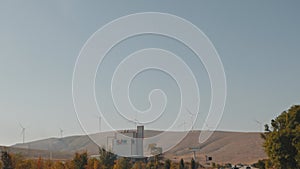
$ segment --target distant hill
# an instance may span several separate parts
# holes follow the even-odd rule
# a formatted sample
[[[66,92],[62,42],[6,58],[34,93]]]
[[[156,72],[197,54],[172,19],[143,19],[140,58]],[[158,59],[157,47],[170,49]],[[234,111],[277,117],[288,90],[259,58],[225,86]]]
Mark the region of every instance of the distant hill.
[[[166,157],[174,160],[178,160],[181,158],[190,161],[194,154],[188,149],[191,147],[196,147],[200,148],[196,155],[198,161],[205,162],[205,155],[213,157],[213,162],[220,163],[234,163],[232,164],[241,163],[250,164],[256,162],[260,159],[267,158],[263,150],[262,145],[263,141],[260,136],[260,133],[229,132],[219,131],[215,131],[213,135],[203,144],[199,145],[198,140],[200,131],[194,131],[189,133],[180,143],[164,154]],[[22,144],[18,144],[11,146],[12,150],[17,151],[35,150],[37,153],[45,155],[45,157],[49,157],[49,152],[52,152],[52,158],[72,158],[74,153],[74,152],[87,150],[91,154],[98,154],[98,146],[87,136],[69,136],[71,137],[57,138],[51,138]],[[106,132],[104,133],[91,135],[92,138],[97,139],[101,142],[106,144],[108,136],[112,136],[113,132]],[[160,133],[160,131],[145,130],[145,137],[156,135]],[[165,138],[162,142],[167,145],[173,135],[180,134],[180,132],[169,132],[170,138]],[[12,149],[17,147],[18,149]]]
[[[233,132],[229,132],[217,131],[203,144],[199,145],[198,141],[199,133],[201,132],[190,132],[185,139],[181,140],[183,141],[165,154],[167,158],[173,159],[177,159],[183,158],[186,160],[190,161],[193,156],[192,152],[189,149],[189,147],[199,147],[200,151],[196,154],[198,161],[205,162],[205,155],[213,157],[213,162],[220,163],[229,163],[236,164],[238,163],[251,164],[258,161],[260,159],[268,158],[267,157],[262,147],[263,141],[264,140],[260,137],[260,133],[253,133]]]
[[[89,137],[85,135],[81,136],[73,136],[61,138],[52,138],[46,139],[30,142],[23,144],[17,144],[12,146],[12,147],[19,148],[26,148],[38,150],[43,150],[57,152],[69,152],[73,153],[77,151],[84,150],[90,150],[90,148],[94,148],[97,147],[95,143],[91,141]]]
[[[66,160],[70,159],[73,155],[73,153],[67,152],[55,152],[42,150],[30,149],[26,148],[10,147],[0,146],[0,151],[7,151],[10,153],[16,154],[20,154],[25,157],[28,158],[37,158],[41,157],[45,159],[51,159],[56,160],[54,159],[62,160]]]

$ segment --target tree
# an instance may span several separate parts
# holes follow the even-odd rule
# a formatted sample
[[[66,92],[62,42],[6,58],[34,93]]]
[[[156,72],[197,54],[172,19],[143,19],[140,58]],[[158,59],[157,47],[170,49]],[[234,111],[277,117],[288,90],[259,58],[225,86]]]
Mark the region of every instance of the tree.
[[[87,169],[100,169],[100,163],[98,159],[94,158],[91,158],[88,160]]]
[[[57,169],[65,169],[66,168],[63,162],[60,161],[56,161],[53,166],[55,166],[52,168]]]
[[[254,166],[252,167],[255,167],[261,169],[266,169],[271,167],[271,163],[269,159],[262,159],[264,160],[260,160],[252,165]]]
[[[50,169],[54,167],[54,162],[52,160],[48,159],[44,161],[44,166],[46,169]],[[74,169],[75,167],[74,162],[75,161],[71,160],[66,164],[68,165],[67,168],[71,168]]]
[[[25,160],[24,156],[20,153],[16,153],[18,154],[10,154],[12,162],[12,168],[18,168],[19,163],[23,162]]]
[[[3,165],[3,167],[1,168],[6,169],[13,169],[12,163],[12,159],[10,154],[6,151],[2,151],[1,158]]]
[[[115,159],[116,161],[117,156],[111,152],[107,151],[103,148],[101,148],[103,147],[99,148],[100,162],[100,163],[103,167],[104,168],[111,169],[113,167],[114,163]]]
[[[274,166],[279,169],[291,169],[300,168],[300,105],[295,105],[288,110],[283,112],[277,117],[271,121],[271,126],[265,124],[265,133],[261,135],[265,141],[263,145],[265,150],[271,161]]]
[[[31,169],[35,168],[35,166],[33,162],[34,161],[27,159],[29,160],[24,160],[19,162],[16,167],[15,169]]]
[[[191,160],[191,169],[196,169],[196,163],[193,157]]]
[[[75,158],[74,156],[73,161],[75,169],[85,169],[85,168],[87,165],[88,159],[87,152],[83,152],[85,153],[75,153]]]
[[[144,162],[140,161],[136,161],[131,169],[145,169],[146,168],[146,164]]]
[[[164,164],[165,168],[166,169],[170,169],[171,167],[171,160],[169,159],[168,158],[165,162],[165,166]]]
[[[163,157],[162,158],[161,154],[156,154],[158,155],[154,155],[154,166],[155,168],[159,168],[160,164],[160,160],[161,161]]]
[[[171,168],[169,169],[178,169],[179,168],[178,163],[173,162],[172,164],[171,162]]]
[[[212,167],[214,168],[218,167],[217,166],[215,162],[212,162]]]
[[[226,163],[225,166],[225,168],[232,168],[232,164],[230,163]]]
[[[184,169],[185,167],[184,160],[182,159],[180,160],[179,169]]]
[[[114,165],[113,169],[129,169],[133,166],[132,165],[130,161],[130,159],[123,157],[117,160],[115,165]]]
[[[156,168],[153,160],[149,160],[146,166],[146,169],[152,169]]]

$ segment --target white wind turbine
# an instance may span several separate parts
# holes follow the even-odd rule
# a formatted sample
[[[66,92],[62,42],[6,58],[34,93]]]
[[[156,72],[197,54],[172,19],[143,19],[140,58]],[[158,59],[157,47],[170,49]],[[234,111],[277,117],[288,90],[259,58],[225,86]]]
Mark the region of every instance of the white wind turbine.
[[[123,116],[123,117],[126,121],[135,125],[134,128],[137,128],[137,126],[144,124],[142,123],[138,120],[138,112],[135,112],[135,114],[133,118],[131,118]],[[120,115],[121,113],[120,112],[116,110]]]
[[[94,114],[93,113],[93,118],[97,118],[98,126],[99,133],[101,133],[102,129],[102,116],[97,114],[98,115]]]
[[[129,123],[133,123],[135,125],[134,128],[138,128],[136,127],[142,124],[142,122],[141,124],[139,120],[138,119],[138,112],[136,112],[133,118],[124,117]]]
[[[263,123],[260,121],[256,119],[253,120],[259,125],[260,131],[263,130]]]
[[[132,122],[134,122],[136,126],[134,127],[138,128],[137,127],[140,123],[138,119],[138,112],[136,112],[135,117]]]
[[[184,132],[186,129],[186,121],[184,119],[183,123],[179,124],[178,127],[184,126],[183,127],[184,131],[183,129]]]
[[[25,143],[25,132],[26,128],[24,127],[23,126],[19,121],[19,125],[21,128],[21,132],[23,144]]]
[[[196,124],[193,123],[194,119],[195,118],[197,113],[192,113],[187,107],[186,109],[189,114],[191,119],[190,118],[192,125],[191,131],[195,130],[194,129],[194,125]]]
[[[101,126],[102,122],[101,124],[102,120],[102,118],[100,114],[98,117],[99,133],[101,133],[102,129],[102,124]]]
[[[136,127],[141,124],[136,117],[134,120]]]
[[[98,132],[101,133],[102,129],[102,115],[100,114],[95,113],[91,113],[89,116],[89,119],[90,117],[93,122],[93,125],[97,126],[96,127],[96,131],[94,132],[97,132],[97,128],[98,128]]]
[[[137,118],[132,119],[128,118],[125,118],[127,122],[128,121],[130,123],[134,124],[135,125],[134,128],[135,128],[140,124]]]
[[[63,134],[64,130],[61,128],[59,128],[60,132],[60,137],[63,138]]]

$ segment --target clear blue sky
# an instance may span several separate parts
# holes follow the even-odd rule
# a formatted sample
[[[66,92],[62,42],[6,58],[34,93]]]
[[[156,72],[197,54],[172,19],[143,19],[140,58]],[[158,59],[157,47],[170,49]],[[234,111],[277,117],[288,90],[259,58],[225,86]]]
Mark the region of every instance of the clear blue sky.
[[[59,127],[64,129],[64,135],[84,134],[75,115],[72,99],[72,75],[76,59],[80,50],[88,38],[97,30],[107,23],[121,16],[138,12],[161,12],[173,14],[188,20],[201,29],[210,39],[215,46],[223,63],[227,79],[228,92],[226,105],[223,117],[218,129],[234,131],[257,131],[261,130],[255,119],[262,122],[266,123],[293,104],[300,104],[300,94],[299,90],[300,82],[299,74],[300,52],[300,20],[299,1],[261,1],[257,0],[247,1],[191,1],[187,2],[170,0],[166,1],[104,1],[84,3],[84,1],[63,1],[56,0],[47,2],[35,1],[0,1],[0,8],[0,132],[0,145],[10,145],[22,141],[19,121],[26,129],[26,141],[50,137],[59,137]],[[185,55],[178,44],[162,37],[153,36],[128,40],[128,44],[121,44],[116,54],[128,54],[132,50],[142,48],[141,44],[153,47],[165,47]],[[197,79],[204,97],[202,104],[205,108],[209,102],[209,92],[205,88],[210,84],[203,73],[205,69],[193,65],[193,57],[182,56],[196,73]],[[160,84],[153,82],[148,85],[147,78],[140,77],[133,86],[133,101],[142,108],[148,104],[142,99],[144,90]],[[96,92],[100,102],[104,102],[102,93],[107,91],[99,78]],[[154,72],[148,72],[149,78],[154,77],[164,79],[165,75]],[[161,81],[162,88],[169,89],[170,80]],[[108,59],[106,66],[109,70],[113,62]],[[202,127],[200,114],[196,128]],[[169,110],[176,108],[176,98]],[[94,117],[93,127],[97,127],[97,119]]]

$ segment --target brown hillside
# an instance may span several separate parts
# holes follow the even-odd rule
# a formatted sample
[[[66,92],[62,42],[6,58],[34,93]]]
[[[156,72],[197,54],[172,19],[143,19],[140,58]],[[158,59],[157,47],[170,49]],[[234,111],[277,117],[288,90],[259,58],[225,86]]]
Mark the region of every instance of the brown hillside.
[[[213,162],[220,163],[234,163],[232,164],[241,163],[250,164],[256,162],[260,159],[267,158],[263,150],[262,145],[263,141],[260,136],[260,133],[231,132],[217,131],[204,143],[200,144],[198,142],[200,131],[193,131],[188,134],[180,143],[165,153],[165,156],[173,160],[177,160],[183,158],[188,161],[190,161],[194,154],[188,149],[193,147],[200,148],[196,155],[198,161],[205,162],[205,155],[213,157]],[[53,158],[72,158],[74,152],[87,150],[91,154],[98,154],[98,146],[87,136],[70,136],[72,137],[58,138],[54,138],[36,141],[24,144],[18,144],[11,147],[30,147],[30,149],[37,149],[36,153],[43,154],[47,157],[51,149]],[[92,138],[104,144],[107,142],[107,136],[112,136],[113,132],[106,132],[104,133],[91,135]],[[180,135],[182,132],[168,132],[169,138],[168,136],[159,141],[164,145],[159,145],[166,148],[174,136],[175,135]],[[144,132],[146,137],[152,136],[160,133],[160,131],[152,131],[148,130]]]

